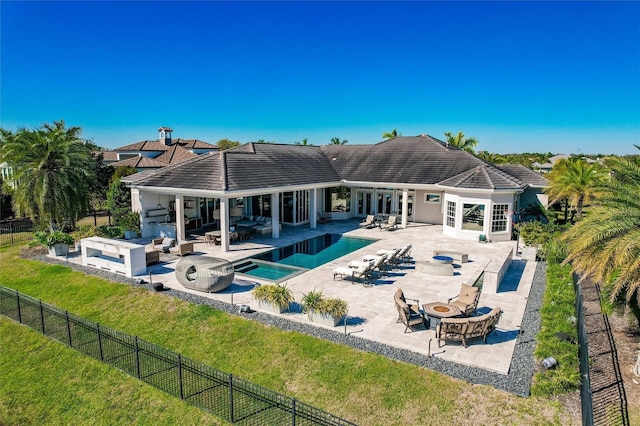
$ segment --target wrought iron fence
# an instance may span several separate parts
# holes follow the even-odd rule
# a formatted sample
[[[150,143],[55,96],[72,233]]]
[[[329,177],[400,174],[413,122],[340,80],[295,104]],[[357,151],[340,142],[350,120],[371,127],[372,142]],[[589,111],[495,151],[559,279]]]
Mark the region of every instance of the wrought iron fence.
[[[9,221],[0,223],[0,246],[4,245],[13,244],[19,242],[31,240],[33,237],[33,223],[29,220],[17,220],[15,221]]]
[[[576,294],[576,303],[577,325],[579,349],[580,368],[581,378],[581,406],[583,426],[594,426],[592,399],[590,381],[588,344],[587,333],[584,321],[584,312],[582,292],[581,286],[577,284],[579,278],[574,274],[574,279]]]
[[[26,325],[85,354],[119,369],[170,394],[186,401],[232,423],[251,425],[355,425],[348,421],[294,399],[257,385],[138,338],[84,319],[16,291],[0,286],[0,314]]]

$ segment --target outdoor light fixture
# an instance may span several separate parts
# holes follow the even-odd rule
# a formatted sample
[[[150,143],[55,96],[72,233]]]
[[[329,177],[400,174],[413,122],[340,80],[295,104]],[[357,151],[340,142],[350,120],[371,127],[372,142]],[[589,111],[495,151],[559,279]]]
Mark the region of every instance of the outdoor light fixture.
[[[555,368],[558,364],[555,358],[553,357],[546,357],[542,362],[543,367],[547,369],[551,369]]]

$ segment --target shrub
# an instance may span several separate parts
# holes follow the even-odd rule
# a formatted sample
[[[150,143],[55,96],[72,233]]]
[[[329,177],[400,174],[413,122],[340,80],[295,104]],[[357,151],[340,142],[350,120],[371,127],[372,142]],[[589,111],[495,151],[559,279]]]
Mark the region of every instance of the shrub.
[[[256,300],[276,304],[282,309],[288,308],[289,304],[294,301],[293,293],[286,285],[286,284],[269,284],[256,287],[253,291],[253,295]]]
[[[61,243],[70,245],[74,243],[74,239],[70,234],[60,231],[46,232],[48,231],[37,231],[34,235],[34,245],[41,245],[47,247],[51,247],[56,244]]]
[[[332,298],[325,299],[323,296],[322,291],[316,291],[315,289],[304,295],[301,302],[302,302],[303,311],[307,313],[310,319],[313,313],[324,315],[329,315],[336,318],[339,318],[347,314],[348,306],[346,302],[340,299]]]

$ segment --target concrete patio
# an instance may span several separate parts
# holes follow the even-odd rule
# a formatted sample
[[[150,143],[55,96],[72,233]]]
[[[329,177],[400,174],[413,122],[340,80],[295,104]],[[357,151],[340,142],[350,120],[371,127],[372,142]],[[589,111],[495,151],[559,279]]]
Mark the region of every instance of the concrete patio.
[[[499,259],[501,263],[511,252],[516,253],[516,241],[489,243],[456,240],[442,236],[442,226],[436,225],[410,224],[408,228],[390,232],[374,229],[359,229],[357,220],[329,222],[311,230],[308,226],[283,228],[279,239],[272,239],[268,235],[234,243],[226,253],[218,246],[207,244],[202,236],[191,235],[195,252],[189,256],[205,255],[235,261],[276,247],[280,247],[328,232],[377,239],[373,244],[288,280],[286,285],[292,290],[297,301],[311,289],[322,290],[325,297],[333,297],[345,300],[349,306],[347,325],[340,324],[334,329],[392,346],[499,373],[507,374],[509,369],[536,266],[535,262],[525,262],[515,254],[497,292],[483,289],[477,310],[482,314],[499,305],[504,310],[496,331],[488,336],[486,345],[481,339],[471,340],[467,349],[458,342],[447,342],[439,347],[433,330],[420,330],[404,333],[405,325],[396,322],[397,315],[392,295],[400,287],[408,298],[419,299],[420,305],[432,302],[444,302],[457,294],[462,283],[473,284],[492,260]],[[428,275],[416,269],[414,265],[407,265],[377,280],[375,286],[365,288],[362,284],[340,279],[333,280],[333,269],[382,249],[399,247],[411,243],[413,260],[422,261],[431,259],[433,250],[452,250],[470,254],[468,263],[455,262],[454,276]],[[180,257],[169,254],[161,254],[159,263],[148,266],[154,283],[160,282],[168,287],[229,303],[250,305],[252,309],[258,310],[258,306],[252,297],[251,291],[260,280],[237,273],[233,285],[221,293],[204,293],[184,288],[176,279],[174,271]],[[279,314],[287,320],[310,323],[305,314],[297,312]],[[79,261],[78,257],[70,256],[69,261]],[[149,243],[141,239],[140,244]]]

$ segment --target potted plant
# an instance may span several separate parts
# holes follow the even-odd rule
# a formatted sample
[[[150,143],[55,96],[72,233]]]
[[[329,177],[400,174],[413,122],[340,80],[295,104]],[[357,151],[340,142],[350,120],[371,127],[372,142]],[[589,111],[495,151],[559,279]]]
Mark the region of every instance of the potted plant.
[[[254,298],[258,303],[261,308],[276,313],[281,313],[287,311],[289,308],[290,303],[294,301],[293,293],[286,285],[286,284],[269,284],[256,287],[253,291]]]
[[[340,299],[334,298],[324,298],[321,291],[318,291],[314,290],[304,295],[302,301],[303,311],[305,311],[312,322],[316,322],[327,326],[334,327],[344,318],[348,311],[348,306],[346,302]]]
[[[323,296],[322,291],[318,291],[314,289],[314,290],[302,295],[304,296],[301,301],[303,312],[305,312],[310,320],[313,321],[313,314],[319,313],[320,307],[324,299]]]
[[[74,238],[69,234],[58,230],[53,232],[39,231],[34,234],[34,238],[37,243],[46,247],[49,249],[49,255],[54,256],[67,256],[69,249],[69,245],[74,244]]]
[[[75,246],[78,251],[82,250],[81,249],[81,239],[92,237],[96,235],[96,228],[91,225],[82,225],[74,231],[70,233],[75,242]]]
[[[125,239],[129,240],[131,239],[138,238],[140,231],[140,217],[139,213],[133,212],[129,212],[119,217],[118,225],[123,228],[124,232]]]

